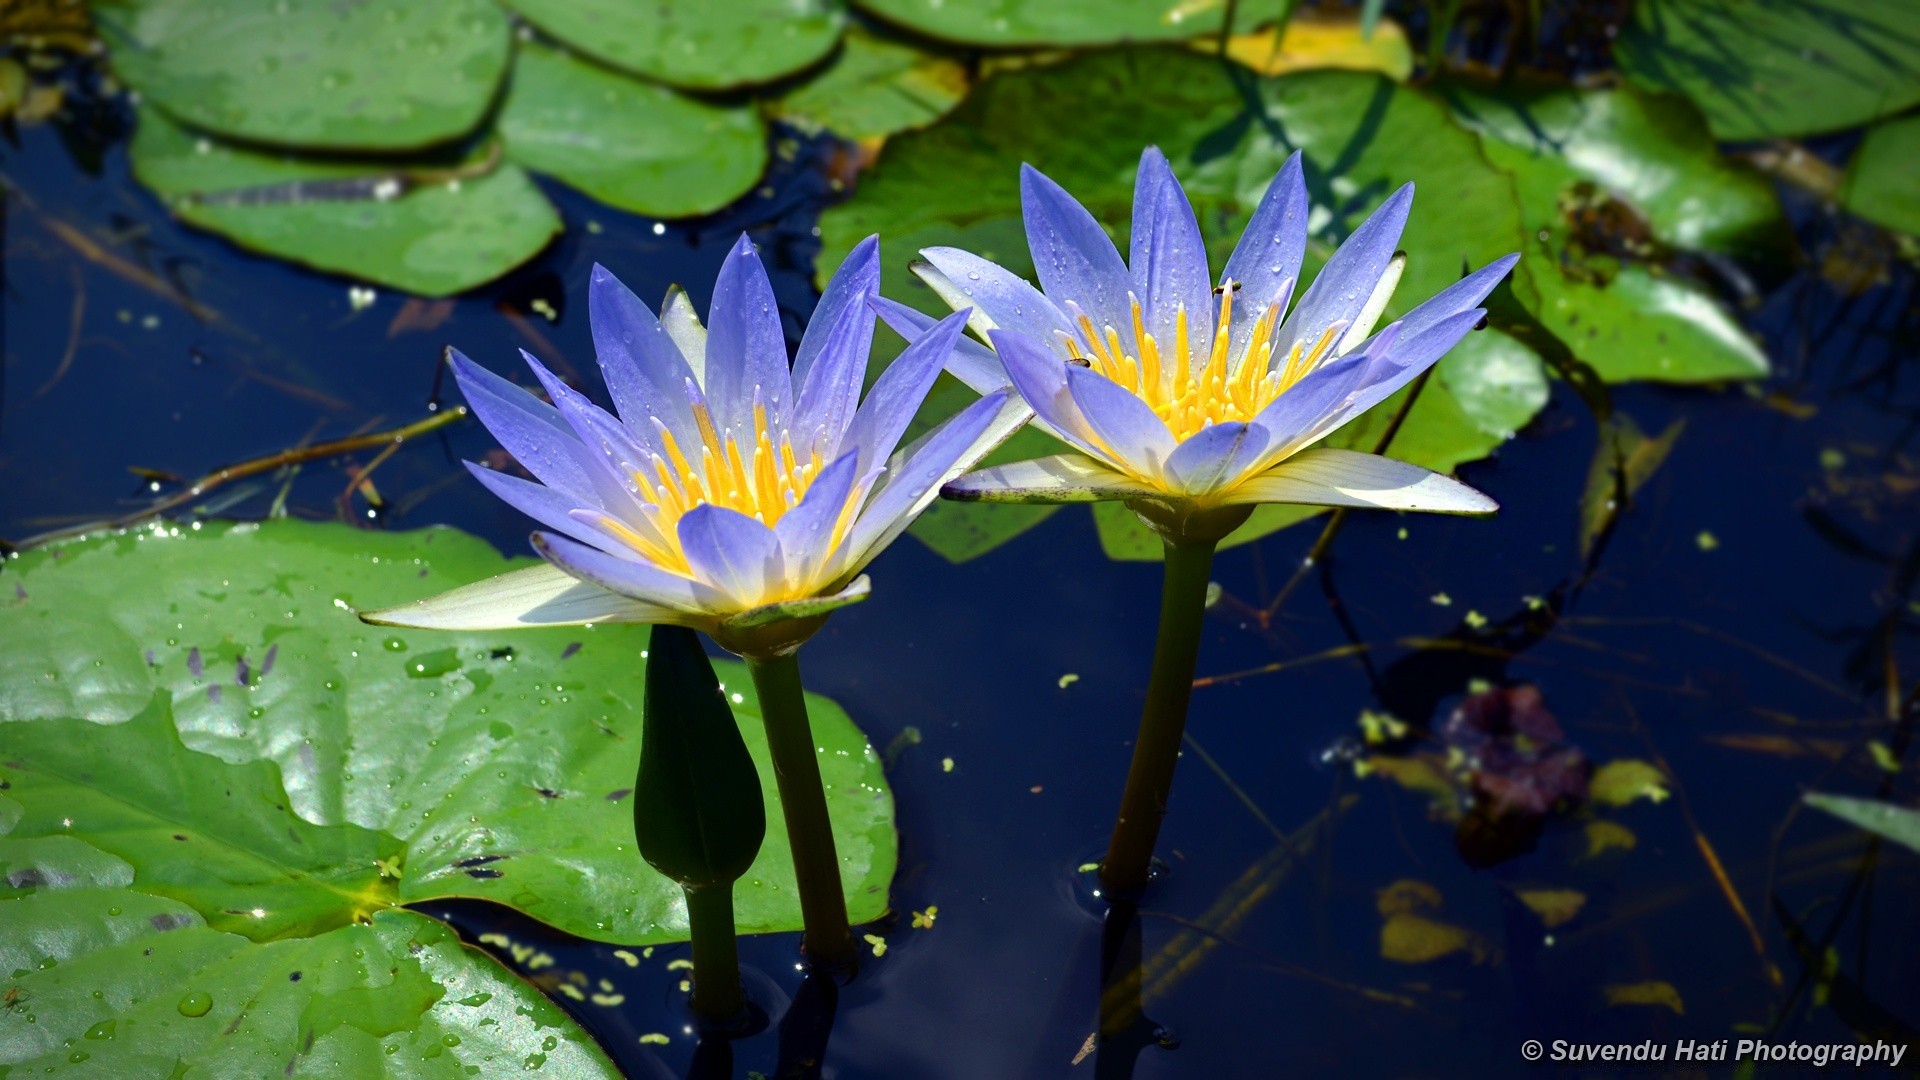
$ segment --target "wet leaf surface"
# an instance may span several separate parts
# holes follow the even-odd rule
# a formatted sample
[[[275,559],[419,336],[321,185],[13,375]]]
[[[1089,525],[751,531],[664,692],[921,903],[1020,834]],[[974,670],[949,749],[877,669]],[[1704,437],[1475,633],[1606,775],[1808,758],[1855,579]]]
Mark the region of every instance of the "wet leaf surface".
[[[1883,226],[1920,236],[1920,176],[1916,176],[1914,162],[1920,159],[1920,117],[1909,117],[1884,123],[1869,131],[1850,163],[1839,193],[1841,203],[1854,213]]]
[[[655,217],[688,217],[717,210],[752,188],[766,168],[766,128],[750,105],[719,106],[612,71],[537,42],[521,44],[512,84],[497,123],[508,159],[533,171],[552,176],[614,207]]]
[[[970,79],[966,68],[958,59],[932,53],[852,27],[827,65],[798,86],[766,103],[769,115],[810,133],[828,129],[841,138],[858,140],[878,138],[929,125],[956,107],[969,91]]]
[[[707,90],[763,83],[797,72],[824,58],[840,37],[846,21],[844,0],[755,0],[722,4],[701,0],[659,0],[641,5],[615,0],[512,0],[506,5],[542,31],[583,54],[636,75],[672,85]]]
[[[250,150],[196,136],[151,108],[142,109],[131,151],[134,173],[184,220],[227,237],[239,246],[339,274],[427,296],[447,296],[486,282],[536,255],[563,228],[558,214],[519,166],[476,158],[401,167],[375,159],[298,158]]]
[[[1716,137],[1735,140],[1804,135],[1843,129],[1901,111],[1920,100],[1920,41],[1907,6],[1897,0],[1652,0],[1637,4],[1616,45],[1614,53],[1624,75],[1644,88],[1685,92],[1703,109]]]
[[[210,526],[181,536],[145,531],[36,552],[8,569],[32,599],[0,610],[0,627],[15,647],[0,658],[0,728],[31,771],[60,780],[15,793],[47,834],[69,817],[87,826],[82,804],[131,815],[96,840],[135,867],[136,886],[182,897],[214,925],[270,937],[323,931],[389,905],[442,897],[489,898],[583,937],[637,944],[685,940],[680,888],[644,865],[633,848],[631,796],[639,750],[644,627],[437,635],[364,626],[350,610],[395,604],[512,568],[486,545],[452,530],[383,534],[281,521],[257,527]],[[835,705],[810,701],[854,919],[865,922],[882,914],[895,859],[891,797],[866,740]],[[747,934],[800,926],[783,828],[777,819],[737,895],[738,925]],[[773,778],[744,667],[718,664],[771,805]]]
[[[1804,798],[1807,804],[1825,811],[1864,830],[1920,852],[1920,811],[1886,802],[1817,793],[1810,793]]]
[[[1020,0],[855,0],[858,7],[884,21],[935,39],[993,47],[1028,46],[1081,46],[1187,38],[1219,31],[1224,4],[1186,0],[1058,0],[1048,3],[1027,3]]]
[[[96,9],[115,71],[147,99],[190,125],[226,136],[291,147],[340,150],[406,150],[443,142],[469,133],[483,118],[507,69],[510,51],[508,21],[489,0],[376,0],[348,5],[322,0],[281,0],[272,4],[217,4],[186,0],[112,0]]]

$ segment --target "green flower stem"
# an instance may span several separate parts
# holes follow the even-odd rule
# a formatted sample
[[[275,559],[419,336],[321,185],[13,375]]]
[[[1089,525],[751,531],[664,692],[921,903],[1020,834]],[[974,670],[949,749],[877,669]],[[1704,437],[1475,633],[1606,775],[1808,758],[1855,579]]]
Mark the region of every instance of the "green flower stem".
[[[732,882],[712,886],[684,888],[691,936],[693,968],[692,1009],[701,1016],[713,1020],[730,1020],[742,1012],[744,1004],[735,933]]]
[[[794,864],[805,929],[802,948],[816,964],[831,966],[852,964],[854,946],[827,805],[795,654],[747,656],[746,660],[757,691]]]
[[[1099,874],[1108,896],[1125,899],[1139,895],[1148,882],[1151,860],[1181,748],[1204,617],[1205,602],[1216,540],[1166,541],[1162,604],[1156,647],[1142,718],[1115,827]]]

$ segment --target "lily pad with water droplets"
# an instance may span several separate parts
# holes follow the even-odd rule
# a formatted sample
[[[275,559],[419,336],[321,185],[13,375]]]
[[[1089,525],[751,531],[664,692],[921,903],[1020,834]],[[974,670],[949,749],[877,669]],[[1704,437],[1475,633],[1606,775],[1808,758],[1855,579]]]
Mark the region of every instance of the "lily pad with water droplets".
[[[511,47],[508,19],[490,0],[276,0],[273,4],[256,0],[109,0],[93,7],[115,71],[146,98],[194,127],[252,142],[299,148],[364,151],[408,150],[455,139],[472,131],[485,116],[508,65]]]
[[[263,941],[213,928],[195,907],[148,890],[132,863],[87,844],[84,820],[52,837],[34,837],[33,809],[0,795],[0,821],[24,814],[28,820],[0,834],[0,967],[6,974],[8,1006],[0,1014],[0,1074],[124,1078],[192,1074],[263,1077],[288,1075],[392,1078],[500,1075],[553,1065],[558,1075],[611,1079],[621,1075],[590,1037],[538,991],[480,952],[465,948],[449,927],[414,912],[392,908],[318,934]]]
[[[846,23],[845,0],[733,0],[724,4],[706,0],[649,0],[643,4],[623,0],[505,0],[510,7],[543,32],[586,55],[642,77],[691,89],[714,90],[766,83],[803,70],[825,57],[838,41]]]
[[[194,135],[154,108],[142,108],[130,153],[135,176],[162,197],[182,220],[220,234],[243,247],[324,270],[427,296],[451,295],[491,280],[536,255],[563,228],[558,214],[519,166],[497,160],[497,146],[462,159],[397,162],[379,159],[299,158],[268,153]]]
[[[987,0],[856,0],[857,6],[889,23],[928,37],[965,44],[995,47],[1031,46],[1062,47],[1181,39],[1219,32],[1228,3],[1221,0]]]
[[[402,632],[362,625],[353,610],[403,602],[517,567],[482,542],[449,529],[389,534],[279,520],[268,524],[143,530],[34,551],[6,565],[18,599],[0,608],[0,739],[11,796],[26,808],[14,838],[73,835],[127,863],[134,888],[179,902],[215,928],[264,940],[323,933],[406,903],[444,897],[488,898],[582,937],[640,945],[686,938],[681,890],[644,864],[634,849],[631,793],[638,759],[646,627],[623,626],[488,633]],[[863,922],[883,914],[896,856],[891,799],[878,760],[845,713],[817,696],[809,703],[853,917]],[[801,920],[780,816],[771,814],[766,845],[735,893],[741,931],[798,930]],[[752,690],[741,664],[717,663],[771,805],[778,805]]]

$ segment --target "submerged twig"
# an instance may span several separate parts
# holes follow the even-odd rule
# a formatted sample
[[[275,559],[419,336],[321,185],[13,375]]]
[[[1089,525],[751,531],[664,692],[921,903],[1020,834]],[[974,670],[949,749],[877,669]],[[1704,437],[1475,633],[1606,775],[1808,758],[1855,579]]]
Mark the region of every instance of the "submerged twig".
[[[236,480],[269,473],[301,463],[329,458],[360,450],[399,444],[440,429],[465,418],[470,413],[464,405],[456,407],[398,428],[290,449],[215,470],[201,477],[184,490],[137,511],[117,518],[91,522],[28,537],[15,545],[16,550],[24,550],[102,529],[127,528],[190,503],[219,487]]]
[[[32,400],[38,400],[52,390],[68,373],[72,366],[81,342],[81,331],[84,321],[86,296],[83,277],[77,267],[69,264],[69,270],[74,290],[74,297],[71,309],[69,335],[61,358],[52,374],[36,391]]]

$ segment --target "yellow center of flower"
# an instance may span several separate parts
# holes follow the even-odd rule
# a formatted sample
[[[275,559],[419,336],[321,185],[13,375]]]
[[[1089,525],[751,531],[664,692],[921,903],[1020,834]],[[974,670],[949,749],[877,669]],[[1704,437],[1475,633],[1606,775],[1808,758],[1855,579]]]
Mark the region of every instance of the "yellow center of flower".
[[[1295,342],[1282,364],[1274,364],[1272,333],[1282,305],[1270,304],[1255,323],[1248,350],[1236,366],[1229,354],[1233,287],[1222,288],[1219,314],[1210,353],[1197,370],[1191,362],[1188,322],[1184,305],[1178,310],[1171,358],[1163,354],[1161,344],[1145,329],[1139,300],[1132,301],[1134,351],[1128,352],[1118,331],[1109,325],[1097,332],[1090,318],[1082,313],[1078,323],[1092,349],[1084,350],[1080,341],[1066,338],[1071,357],[1140,397],[1166,424],[1177,442],[1185,440],[1208,426],[1229,421],[1250,421],[1331,354],[1343,325],[1330,326],[1316,342]]]
[[[687,455],[669,428],[655,422],[662,453],[654,456],[649,466],[630,474],[639,496],[655,510],[648,518],[653,529],[643,529],[603,516],[601,523],[657,566],[691,577],[692,572],[678,537],[679,520],[698,505],[709,504],[735,510],[772,527],[803,499],[825,465],[817,448],[800,457],[784,432],[775,442],[764,405],[755,404],[752,435],[745,448],[732,432],[720,433],[705,402],[696,402],[692,408],[701,441],[694,460]],[[862,486],[856,482],[842,508],[822,555],[838,547],[853,519]],[[799,596],[807,583],[794,582]],[[791,598],[783,595],[766,601]]]

